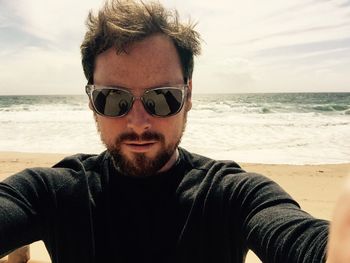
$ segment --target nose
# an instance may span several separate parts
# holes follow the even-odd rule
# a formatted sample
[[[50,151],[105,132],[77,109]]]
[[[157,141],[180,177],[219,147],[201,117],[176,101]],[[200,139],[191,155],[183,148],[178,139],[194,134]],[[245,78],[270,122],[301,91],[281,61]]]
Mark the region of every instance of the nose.
[[[126,114],[127,120],[127,128],[131,129],[135,132],[140,135],[147,130],[151,128],[150,117],[152,116],[148,114],[143,105],[140,99],[136,99],[133,104],[132,107],[127,115]]]

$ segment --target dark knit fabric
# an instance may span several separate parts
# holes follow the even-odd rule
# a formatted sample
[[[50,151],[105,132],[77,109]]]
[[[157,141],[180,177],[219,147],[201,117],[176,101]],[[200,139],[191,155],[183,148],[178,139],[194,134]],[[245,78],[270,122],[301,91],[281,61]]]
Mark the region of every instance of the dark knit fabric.
[[[244,262],[247,250],[251,249],[265,262],[308,262],[324,262],[328,228],[328,222],[315,219],[301,210],[296,202],[275,183],[260,175],[244,172],[235,162],[215,161],[180,149],[180,157],[177,163],[167,172],[146,177],[132,177],[120,174],[114,169],[109,154],[105,152],[99,155],[77,155],[66,158],[51,168],[39,168],[27,169],[8,178],[0,184],[0,256],[15,248],[39,240],[43,240],[50,254],[53,263],[102,262],[131,263],[149,262],[156,263],[227,263]]]

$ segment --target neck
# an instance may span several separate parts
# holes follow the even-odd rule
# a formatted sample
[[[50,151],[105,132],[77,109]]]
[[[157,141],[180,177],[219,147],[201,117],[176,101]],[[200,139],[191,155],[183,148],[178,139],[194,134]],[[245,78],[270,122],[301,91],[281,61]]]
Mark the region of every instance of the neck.
[[[179,154],[178,148],[177,147],[173,154],[168,161],[158,172],[158,173],[167,171],[168,170],[172,167],[173,167],[177,160],[178,160]]]

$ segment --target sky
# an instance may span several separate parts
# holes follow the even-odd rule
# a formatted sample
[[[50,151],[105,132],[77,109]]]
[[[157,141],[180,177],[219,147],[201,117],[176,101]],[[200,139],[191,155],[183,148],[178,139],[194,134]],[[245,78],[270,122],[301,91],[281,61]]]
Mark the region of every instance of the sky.
[[[190,19],[197,23],[196,27],[202,38],[202,54],[195,59],[195,69],[193,79],[193,93],[239,93],[262,92],[350,92],[350,0],[217,0],[213,1],[193,0],[159,0],[167,7],[177,9],[183,20]],[[86,83],[81,66],[79,48],[85,32],[85,20],[90,9],[96,10],[103,4],[102,0],[0,0],[0,95],[63,94],[84,94],[84,87]]]

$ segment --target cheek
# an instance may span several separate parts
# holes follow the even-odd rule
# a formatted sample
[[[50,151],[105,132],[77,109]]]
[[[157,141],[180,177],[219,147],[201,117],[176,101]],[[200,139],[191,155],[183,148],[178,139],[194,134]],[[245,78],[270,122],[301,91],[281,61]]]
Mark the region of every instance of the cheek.
[[[99,116],[98,115],[96,119],[98,127],[101,136],[105,142],[109,142],[114,141],[117,136],[119,135],[122,130],[122,125],[121,120],[112,119]]]
[[[185,117],[185,113],[184,112],[180,112],[177,116],[172,117],[173,119],[168,121],[162,125],[163,129],[163,133],[168,136],[170,140],[178,139],[179,136],[181,136],[184,124]]]

